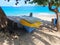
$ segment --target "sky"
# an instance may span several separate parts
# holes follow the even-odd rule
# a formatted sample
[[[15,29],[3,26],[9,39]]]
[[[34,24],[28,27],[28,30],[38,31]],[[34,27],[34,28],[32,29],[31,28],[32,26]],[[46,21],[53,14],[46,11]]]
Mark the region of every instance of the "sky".
[[[16,6],[16,7],[24,5],[22,6],[32,6],[36,4],[27,4],[29,3],[25,4],[24,1],[26,0],[19,0],[19,4],[17,5],[15,5],[16,1],[14,0],[10,0],[10,2],[4,1],[5,0],[0,0],[0,6],[14,6],[12,7]],[[33,0],[31,0],[31,1],[32,1]]]
[[[14,0],[10,0],[10,2],[4,1],[5,0],[0,0],[0,5],[4,11],[7,16],[13,16],[11,15],[17,16],[15,15],[27,14],[28,13],[29,15],[30,12],[35,13],[46,14],[44,15],[49,14],[55,14],[55,13],[50,11],[48,8],[48,6],[44,7],[40,6],[36,6],[35,4],[28,4],[30,3],[25,4],[24,1],[25,0],[21,0],[17,6],[15,5],[16,1]],[[31,0],[31,1],[32,1],[33,0]],[[59,8],[59,10],[60,10],[60,9]]]

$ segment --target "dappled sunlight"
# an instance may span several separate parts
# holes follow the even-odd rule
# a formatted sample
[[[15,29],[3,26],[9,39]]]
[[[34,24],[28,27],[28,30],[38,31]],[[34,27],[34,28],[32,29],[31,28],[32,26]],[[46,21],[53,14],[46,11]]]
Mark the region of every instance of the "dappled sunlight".
[[[34,30],[33,32],[29,33],[23,28],[20,28],[12,29],[12,27],[10,27],[11,25],[9,27],[7,30],[9,30],[6,32],[0,31],[0,44],[3,45],[57,45],[55,44],[59,45],[60,44],[59,40],[60,42],[60,36],[57,34],[60,34],[60,33],[54,31],[55,27],[51,26],[51,22],[44,20],[40,21],[42,22],[42,24],[39,29]],[[10,34],[8,31],[10,30],[14,31]],[[13,22],[12,20],[11,23]],[[9,20],[8,19],[8,21],[9,21]],[[15,22],[15,24],[16,24],[16,23]]]
[[[0,37],[0,44],[3,45],[55,45],[55,43],[58,44],[60,44],[60,42],[58,42],[60,39],[60,37],[58,36],[53,35],[51,31],[51,34],[45,32],[41,30],[37,30],[39,29],[36,30],[32,33],[27,33],[26,31],[22,30],[15,30],[14,32],[14,36],[13,34],[11,35],[7,35],[9,33],[7,31],[5,34],[2,32],[1,31],[0,35],[3,35],[1,36]],[[18,38],[14,38],[15,35],[19,37]],[[49,31],[48,30],[48,32],[49,32]],[[1,34],[1,33],[2,33],[3,34]],[[6,34],[6,33],[7,33],[7,34]]]
[[[54,30],[58,31],[57,30],[56,26],[55,28],[54,25],[52,25],[51,21],[43,20],[42,20],[43,23],[41,27],[40,26],[40,30],[45,30],[54,31],[52,30],[56,31]]]

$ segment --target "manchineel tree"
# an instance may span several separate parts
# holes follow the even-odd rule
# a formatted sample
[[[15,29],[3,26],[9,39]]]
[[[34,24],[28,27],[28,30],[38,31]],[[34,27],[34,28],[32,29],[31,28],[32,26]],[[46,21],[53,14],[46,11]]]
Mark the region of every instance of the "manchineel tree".
[[[36,3],[38,5],[43,6],[45,6],[43,7],[48,6],[49,10],[55,12],[56,13],[57,21],[57,25],[56,26],[58,31],[60,31],[60,13],[58,9],[60,5],[60,0],[34,0],[31,2],[29,3]],[[55,8],[54,9],[51,7],[55,6]]]

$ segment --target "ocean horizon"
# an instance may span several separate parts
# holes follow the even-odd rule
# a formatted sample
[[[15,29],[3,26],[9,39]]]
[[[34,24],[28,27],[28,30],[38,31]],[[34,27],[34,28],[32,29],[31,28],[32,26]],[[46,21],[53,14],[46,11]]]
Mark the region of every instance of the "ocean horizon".
[[[14,16],[18,15],[16,16],[25,15],[29,15],[32,11],[33,14],[37,13],[35,14],[40,13],[45,13],[54,14],[54,12],[52,12],[48,9],[47,5],[46,7],[40,6],[24,6],[16,7],[6,6],[2,6],[3,11],[4,11],[7,16]]]

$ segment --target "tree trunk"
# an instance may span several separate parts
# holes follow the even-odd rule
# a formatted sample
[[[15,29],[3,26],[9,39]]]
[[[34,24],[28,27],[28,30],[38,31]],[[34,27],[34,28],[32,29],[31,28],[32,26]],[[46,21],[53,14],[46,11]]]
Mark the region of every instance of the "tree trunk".
[[[0,6],[0,29],[5,28],[6,28],[8,21],[7,23],[7,18],[4,12]]]
[[[52,9],[52,4],[53,6],[52,2],[50,2],[48,7],[50,8],[48,9],[56,13],[57,23],[56,28],[57,26],[57,31],[60,31],[60,14],[57,6],[55,9]]]
[[[60,31],[60,13],[57,13],[57,30]]]

